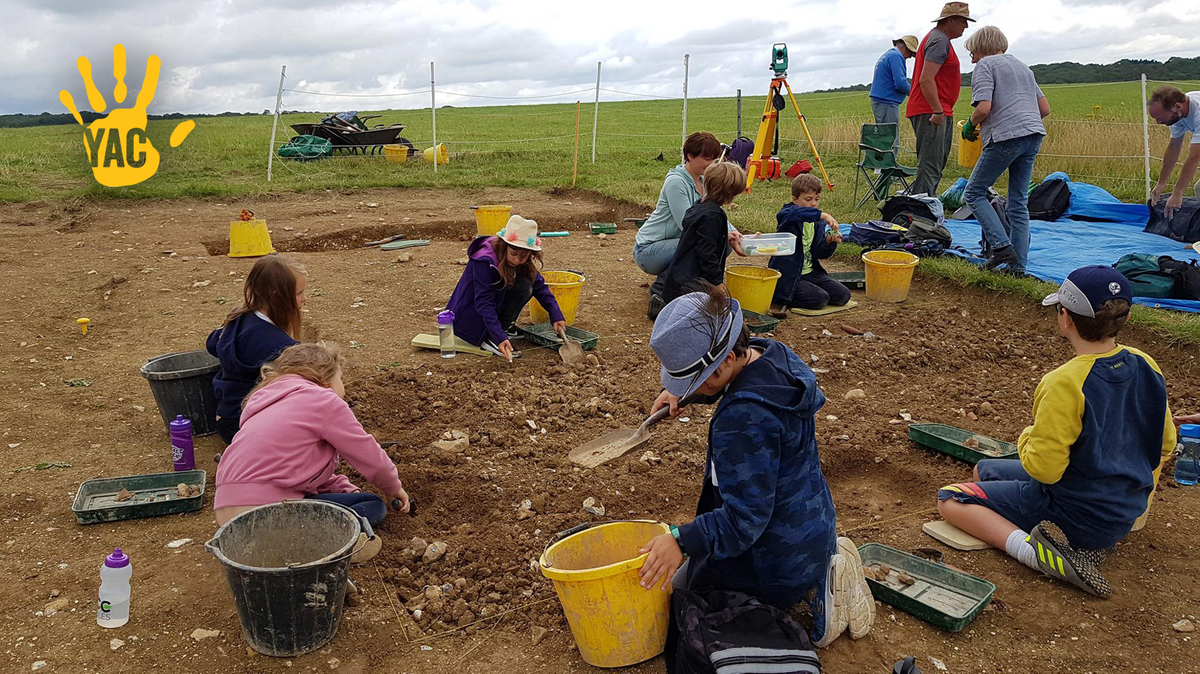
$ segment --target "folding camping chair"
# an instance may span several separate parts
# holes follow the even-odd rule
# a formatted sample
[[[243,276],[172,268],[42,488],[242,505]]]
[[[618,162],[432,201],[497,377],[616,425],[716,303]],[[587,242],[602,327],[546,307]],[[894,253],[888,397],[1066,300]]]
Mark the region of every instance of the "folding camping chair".
[[[907,191],[909,186],[907,179],[917,174],[917,168],[899,165],[897,157],[898,124],[888,124],[863,124],[861,130],[854,197],[856,201],[856,208],[861,208],[870,197],[874,196],[875,200],[882,201],[888,197],[892,182],[898,180]],[[866,179],[870,188],[864,195],[862,201],[857,199],[858,184],[860,175]],[[877,170],[878,176],[872,176]]]

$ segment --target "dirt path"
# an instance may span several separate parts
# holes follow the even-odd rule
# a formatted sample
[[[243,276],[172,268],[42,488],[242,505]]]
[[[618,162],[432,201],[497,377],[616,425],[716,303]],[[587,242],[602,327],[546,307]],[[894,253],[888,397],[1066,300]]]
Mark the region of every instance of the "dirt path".
[[[580,508],[586,496],[600,500],[610,518],[689,519],[699,490],[708,409],[659,427],[647,447],[661,462],[639,462],[642,451],[584,473],[565,460],[568,449],[618,426],[636,426],[659,387],[640,285],[650,280],[631,263],[632,228],[601,240],[584,234],[587,222],[639,215],[643,209],[586,194],[509,190],[467,191],[375,190],[293,195],[239,202],[168,201],[0,206],[0,392],[0,582],[15,599],[0,620],[6,671],[26,671],[41,659],[54,671],[147,671],[163,667],[192,672],[335,671],[555,672],[594,671],[580,660],[551,587],[530,565],[554,532],[593,518]],[[169,467],[168,439],[139,366],[149,356],[197,348],[239,299],[249,261],[222,256],[227,221],[245,206],[269,221],[276,244],[310,269],[306,336],[339,342],[350,360],[347,387],[355,412],[376,438],[400,442],[391,452],[422,511],[414,518],[391,517],[379,530],[387,543],[376,564],[352,572],[365,594],[362,604],[348,609],[337,638],[324,651],[286,662],[248,654],[219,565],[201,547],[215,529],[211,512],[87,527],[77,525],[69,508],[76,486],[87,478],[153,472]],[[871,303],[829,320],[790,318],[774,335],[815,365],[829,402],[818,416],[818,440],[842,527],[860,544],[873,540],[903,549],[938,545],[919,532],[938,486],[970,477],[969,467],[910,444],[900,413],[1012,440],[1025,424],[1038,378],[1071,355],[1047,316],[1032,304],[919,279],[907,303],[896,306]],[[994,604],[962,633],[948,634],[883,605],[871,636],[856,642],[842,638],[820,654],[828,671],[882,672],[906,654],[943,661],[951,672],[1194,671],[1195,642],[1170,625],[1199,612],[1193,590],[1200,493],[1166,478],[1147,528],[1129,537],[1104,568],[1116,595],[1103,602],[1037,576],[993,551],[946,554],[948,562],[997,584]],[[547,242],[548,267],[583,270],[587,277],[578,326],[601,334],[598,368],[560,366],[553,351],[528,348],[515,366],[466,356],[447,361],[408,346],[414,333],[434,331],[434,314],[455,284],[473,222],[465,204],[510,203],[548,229],[572,229],[571,237]],[[100,630],[93,621],[98,564],[115,545],[125,548],[135,563],[133,619],[125,629]],[[1173,409],[1200,410],[1194,347],[1174,349],[1147,334],[1132,334],[1125,341],[1154,354],[1167,373]],[[363,242],[392,232],[434,239],[401,264],[397,254],[357,248]],[[449,543],[449,554],[434,564],[415,563],[402,551],[413,536]],[[402,602],[429,584],[454,588],[415,621]],[[198,439],[196,463],[213,477],[219,439]],[[452,453],[429,445],[453,429],[466,433],[470,447]],[[839,329],[843,322],[876,334],[874,341],[851,337]],[[196,627],[222,631],[221,637],[196,642],[189,636]],[[517,505],[532,499],[537,515],[518,520]],[[530,645],[533,625],[551,630],[539,644]],[[90,335],[80,337],[74,319],[91,318]],[[852,387],[866,390],[866,400],[845,400]],[[180,537],[194,540],[177,550],[164,547]],[[20,470],[47,461],[71,466]],[[659,659],[633,670],[662,671]]]

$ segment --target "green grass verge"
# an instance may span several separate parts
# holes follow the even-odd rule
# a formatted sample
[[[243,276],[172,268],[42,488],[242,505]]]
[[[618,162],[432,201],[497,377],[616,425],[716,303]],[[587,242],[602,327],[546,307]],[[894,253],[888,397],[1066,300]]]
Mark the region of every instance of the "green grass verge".
[[[964,287],[1003,292],[1038,303],[1047,295],[1058,290],[1056,285],[1032,278],[1019,278],[986,270],[979,266],[953,256],[922,259],[918,267],[919,273],[947,280]],[[1200,314],[1177,312],[1135,305],[1131,313],[1130,324],[1149,331],[1164,338],[1174,346],[1200,345]],[[835,257],[849,261],[859,261],[863,251],[861,247],[850,244],[841,244]]]

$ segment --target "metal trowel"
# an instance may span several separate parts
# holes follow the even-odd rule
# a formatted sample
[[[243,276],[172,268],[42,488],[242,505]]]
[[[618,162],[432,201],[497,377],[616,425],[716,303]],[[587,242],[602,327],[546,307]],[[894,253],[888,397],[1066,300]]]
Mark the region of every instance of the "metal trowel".
[[[561,344],[558,350],[560,357],[565,364],[571,365],[584,362],[586,358],[580,343],[568,337],[565,330],[558,332]]]
[[[651,415],[636,429],[617,429],[572,450],[568,456],[571,461],[587,468],[593,468],[613,459],[617,458],[645,444],[651,437],[649,428],[670,414],[670,406],[665,406]],[[691,402],[691,398],[685,398],[676,406],[681,409]]]

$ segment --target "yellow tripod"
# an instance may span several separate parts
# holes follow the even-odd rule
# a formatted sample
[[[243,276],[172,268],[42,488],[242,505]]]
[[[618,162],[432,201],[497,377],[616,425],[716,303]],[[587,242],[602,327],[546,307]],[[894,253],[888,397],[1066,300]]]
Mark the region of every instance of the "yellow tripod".
[[[753,151],[747,164],[747,180],[746,191],[750,190],[764,164],[770,161],[778,148],[778,125],[779,112],[786,106],[781,92],[785,89],[799,120],[813,156],[829,189],[833,190],[833,184],[829,179],[812,137],[786,78],[786,73],[780,73],[771,80],[770,90],[764,108]],[[773,136],[774,146],[768,145]]]

